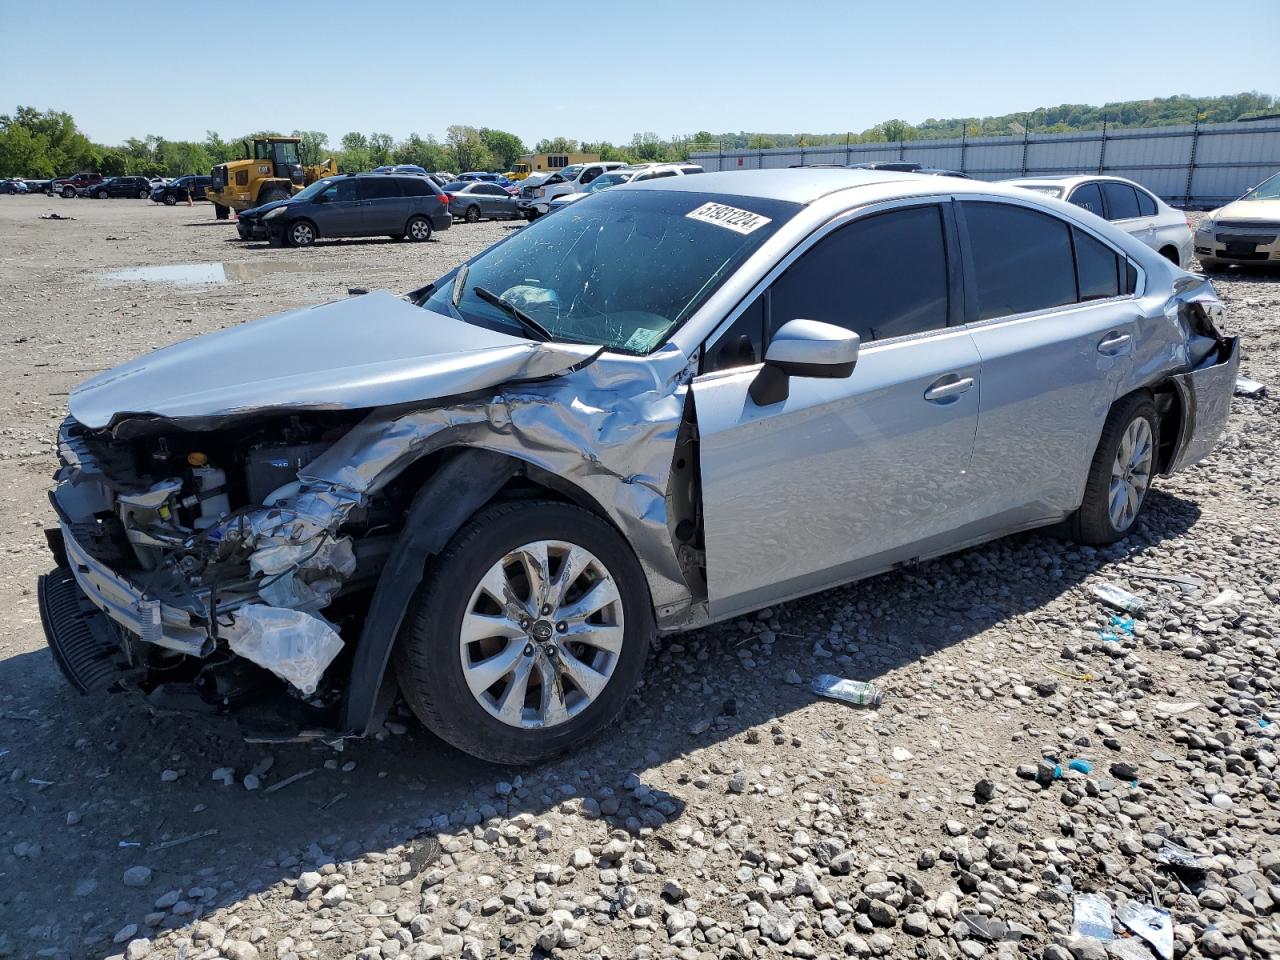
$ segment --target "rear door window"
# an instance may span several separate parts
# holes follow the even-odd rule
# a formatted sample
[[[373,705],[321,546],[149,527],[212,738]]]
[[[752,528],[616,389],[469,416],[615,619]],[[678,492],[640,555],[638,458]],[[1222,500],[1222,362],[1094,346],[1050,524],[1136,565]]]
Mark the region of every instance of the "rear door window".
[[[1070,202],[1100,217],[1104,216],[1104,211],[1101,193],[1096,183],[1087,183],[1079,186],[1071,193]]]
[[[1139,216],[1139,207],[1134,188],[1127,184],[1115,182],[1104,182],[1101,187],[1107,205],[1107,219],[1114,221],[1135,218]]]
[[[932,204],[873,215],[836,230],[802,254],[770,288],[769,325],[771,333],[792,319],[820,320],[854,331],[866,342],[943,328],[948,324],[948,267],[940,207]]]
[[[1011,204],[968,201],[961,204],[966,225],[976,296],[976,321],[1047,309],[1075,302],[1077,297],[1075,269],[1069,226],[1063,221],[1049,215]]]
[[[1155,216],[1157,213],[1157,205],[1153,197],[1145,191],[1140,189],[1135,189],[1135,193],[1139,209],[1139,216]]]
[[[1116,297],[1120,291],[1120,273],[1123,261],[1110,247],[1088,234],[1078,229],[1072,230],[1075,249],[1080,302]]]
[[[399,178],[389,177],[371,178],[373,177],[360,180],[362,197],[368,199],[381,199],[398,198],[402,196]]]

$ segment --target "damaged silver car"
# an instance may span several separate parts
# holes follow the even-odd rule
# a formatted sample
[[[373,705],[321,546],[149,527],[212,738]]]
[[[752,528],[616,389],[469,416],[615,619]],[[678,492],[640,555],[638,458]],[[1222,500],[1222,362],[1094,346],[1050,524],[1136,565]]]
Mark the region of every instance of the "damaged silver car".
[[[165,348],[91,379],[72,392],[52,499],[60,523],[48,536],[58,567],[40,581],[41,616],[57,664],[78,690],[129,690],[155,707],[233,716],[258,736],[354,735],[376,729],[398,690],[429,729],[460,749],[498,762],[530,763],[577,745],[619,715],[655,639],[1016,531],[1055,523],[1083,543],[1111,543],[1135,527],[1154,476],[1191,465],[1208,453],[1225,427],[1239,347],[1217,329],[1222,307],[1211,286],[1080,207],[992,184],[885,172],[805,169],[714,174],[615,187],[515,233],[436,282],[399,299],[384,292],[283,314]]]

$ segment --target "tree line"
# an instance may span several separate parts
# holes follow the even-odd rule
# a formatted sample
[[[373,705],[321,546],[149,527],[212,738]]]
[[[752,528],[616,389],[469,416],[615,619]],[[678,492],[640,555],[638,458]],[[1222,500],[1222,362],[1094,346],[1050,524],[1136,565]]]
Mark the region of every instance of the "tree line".
[[[893,118],[856,133],[768,133],[699,131],[693,134],[662,137],[654,132],[635,133],[629,142],[581,141],[565,137],[543,138],[529,152],[519,136],[502,130],[464,125],[447,126],[443,140],[413,133],[400,141],[385,133],[348,132],[334,145],[322,131],[293,130],[289,135],[300,137],[303,162],[316,163],[332,156],[343,171],[360,171],[387,164],[415,164],[432,171],[508,170],[523,153],[598,153],[604,159],[630,162],[683,160],[691,150],[744,149],[988,136],[1094,129],[1104,126],[1135,127],[1230,121],[1280,112],[1280,97],[1253,92],[1199,99],[1185,95],[1091,106],[1067,104],[998,116],[925,120],[915,125]],[[78,128],[68,112],[19,106],[13,114],[0,115],[0,176],[49,177],[91,170],[107,175],[175,176],[208,172],[214,165],[245,156],[243,143],[255,137],[284,135],[279,131],[259,131],[226,140],[211,130],[202,141],[171,140],[153,134],[111,146],[94,143]]]

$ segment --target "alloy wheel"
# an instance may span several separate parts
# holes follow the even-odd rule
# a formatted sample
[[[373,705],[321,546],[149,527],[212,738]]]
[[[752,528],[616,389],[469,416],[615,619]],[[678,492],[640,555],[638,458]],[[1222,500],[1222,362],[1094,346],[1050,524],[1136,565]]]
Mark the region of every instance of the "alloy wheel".
[[[459,648],[464,679],[473,696],[489,714],[510,726],[527,729],[541,729],[565,723],[589,707],[603,692],[618,665],[624,636],[623,605],[616,580],[601,561],[586,549],[565,541],[539,540],[511,550],[491,566],[472,593],[461,623]]]
[[[1136,417],[1126,428],[1121,438],[1113,463],[1108,495],[1108,512],[1112,526],[1117,530],[1126,530],[1134,521],[1149,488],[1154,452],[1151,426],[1145,417]]]
[[[299,223],[292,227],[290,236],[293,243],[297,246],[306,246],[311,244],[314,239],[314,232],[310,225],[306,223]]]

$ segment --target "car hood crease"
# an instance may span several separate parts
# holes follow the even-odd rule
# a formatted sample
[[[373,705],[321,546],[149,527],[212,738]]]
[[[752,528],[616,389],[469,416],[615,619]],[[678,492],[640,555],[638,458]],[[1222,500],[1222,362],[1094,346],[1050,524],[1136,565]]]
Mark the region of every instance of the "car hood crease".
[[[71,391],[70,414],[89,428],[104,428],[131,417],[156,417],[199,428],[210,420],[273,410],[346,410],[436,400],[512,382],[542,379],[572,371],[599,356],[599,346],[534,341],[480,327],[412,305],[385,290],[277,315],[175,344],[96,375]]]

